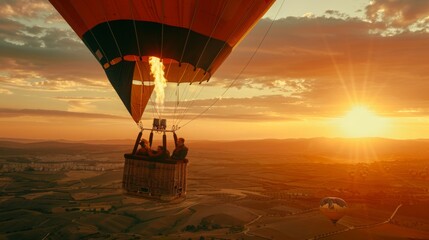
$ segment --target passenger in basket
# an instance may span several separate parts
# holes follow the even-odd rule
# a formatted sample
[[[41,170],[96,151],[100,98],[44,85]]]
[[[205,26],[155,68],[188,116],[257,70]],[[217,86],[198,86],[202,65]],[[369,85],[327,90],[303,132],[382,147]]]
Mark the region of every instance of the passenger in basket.
[[[178,138],[176,143],[176,147],[173,152],[171,158],[172,159],[177,160],[181,160],[186,158],[188,151],[188,149],[184,144],[185,141],[184,138]]]
[[[170,154],[168,150],[167,150],[162,146],[158,146],[156,151],[150,151],[149,154],[150,158],[153,159],[158,160],[162,160],[166,159],[170,157]]]
[[[150,148],[149,142],[145,139],[142,139],[139,144],[140,146],[141,147],[137,150],[136,154],[142,156],[149,156],[149,152],[150,153],[153,151]]]

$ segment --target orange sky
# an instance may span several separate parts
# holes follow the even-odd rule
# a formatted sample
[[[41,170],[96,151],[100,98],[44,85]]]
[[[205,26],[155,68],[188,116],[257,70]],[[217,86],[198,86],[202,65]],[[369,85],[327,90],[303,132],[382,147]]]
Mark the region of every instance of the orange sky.
[[[233,87],[203,115],[191,122],[186,118],[179,122],[183,127],[178,134],[193,139],[242,139],[265,138],[336,137],[353,137],[344,127],[345,116],[357,105],[363,106],[377,118],[384,121],[384,129],[374,130],[366,135],[393,138],[427,138],[429,134],[429,66],[429,1],[374,0],[370,6],[369,1],[341,0],[328,0],[317,6],[310,0],[291,1],[278,1],[267,15],[270,19],[262,19],[239,45],[206,86],[193,86],[187,90],[193,96],[192,107],[187,112],[191,118],[207,109],[236,78]],[[0,8],[0,137],[36,138],[41,139],[105,139],[134,138],[138,129],[107,80],[101,67],[76,35],[47,1],[6,1]],[[271,24],[273,25],[252,61],[245,66]],[[145,126],[149,126],[154,115],[149,107],[145,115]],[[272,19],[280,6],[282,7],[278,18],[272,23]],[[366,131],[361,121],[356,127],[362,132]],[[174,95],[165,104],[171,106]]]

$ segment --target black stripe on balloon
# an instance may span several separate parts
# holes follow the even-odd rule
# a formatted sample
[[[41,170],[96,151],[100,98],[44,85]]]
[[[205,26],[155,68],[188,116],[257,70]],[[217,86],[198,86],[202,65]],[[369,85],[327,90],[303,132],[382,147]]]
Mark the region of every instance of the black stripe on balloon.
[[[163,28],[163,42],[162,57],[173,59],[180,61],[186,43],[186,49],[182,61],[209,72],[213,62],[217,57],[224,58],[231,52],[232,48],[222,40],[211,38],[208,36],[191,31],[187,43],[186,41],[189,29],[166,25],[159,23],[140,21],[135,21],[136,31],[135,31],[133,20],[117,20],[113,21],[109,21],[109,26],[107,23],[102,23],[96,26],[84,34],[82,39],[95,56],[96,51],[101,47],[106,56],[99,60],[100,64],[102,65],[115,58],[127,55],[148,56],[156,56],[161,57],[162,28]],[[137,44],[136,36],[136,32],[138,35],[140,50]],[[115,39],[119,46],[120,52],[115,42]]]
[[[123,61],[111,66],[105,70],[107,76],[109,80],[112,85],[129,112],[132,116],[131,105],[131,92],[135,62]]]

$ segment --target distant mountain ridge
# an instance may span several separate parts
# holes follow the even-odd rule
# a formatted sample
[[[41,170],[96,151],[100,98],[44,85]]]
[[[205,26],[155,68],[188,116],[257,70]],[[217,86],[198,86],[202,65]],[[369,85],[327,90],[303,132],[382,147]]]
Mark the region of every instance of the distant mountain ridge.
[[[190,153],[195,152],[211,154],[222,154],[226,155],[234,153],[253,154],[255,157],[272,155],[281,156],[291,156],[326,157],[335,160],[367,160],[371,161],[375,160],[424,159],[429,160],[429,139],[400,140],[377,138],[348,139],[344,138],[310,138],[308,139],[274,139],[252,140],[219,141],[197,140],[192,140],[186,141],[186,145],[190,148]],[[40,140],[32,142],[20,139],[15,140],[11,139],[0,139],[0,152],[18,152],[22,150],[34,152],[71,153],[80,153],[86,151],[119,151],[130,152],[134,144],[134,140],[118,140],[82,141],[82,142],[62,140],[54,141],[46,141]],[[168,149],[173,149],[173,142],[168,142]]]
[[[1,138],[0,136],[0,141],[22,143],[30,143],[45,142],[49,142],[70,143],[76,143],[97,144],[104,144],[119,145],[123,144],[123,145],[127,144],[134,143],[134,140],[130,139],[121,139],[101,140],[85,140],[79,141],[75,140],[57,139],[53,140],[41,139],[34,139],[14,138]]]
[[[103,151],[107,152],[112,151],[118,151],[131,152],[132,147],[129,146],[129,144],[95,144],[81,142],[65,141],[53,141],[49,140],[45,141],[42,140],[33,142],[26,140],[23,141],[19,139],[16,141],[6,140],[0,139],[0,153],[16,154],[25,153],[30,154],[47,153],[58,154],[62,153],[67,154],[78,154],[86,152],[92,152]]]

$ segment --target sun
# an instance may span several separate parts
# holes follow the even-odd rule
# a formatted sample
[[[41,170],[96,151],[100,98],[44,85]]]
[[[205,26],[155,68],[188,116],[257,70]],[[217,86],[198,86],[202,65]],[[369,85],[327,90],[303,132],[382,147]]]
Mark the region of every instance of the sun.
[[[347,137],[370,137],[381,136],[385,132],[387,125],[387,120],[384,118],[378,116],[374,113],[364,106],[355,106],[342,118],[341,118],[339,123],[342,129]]]

